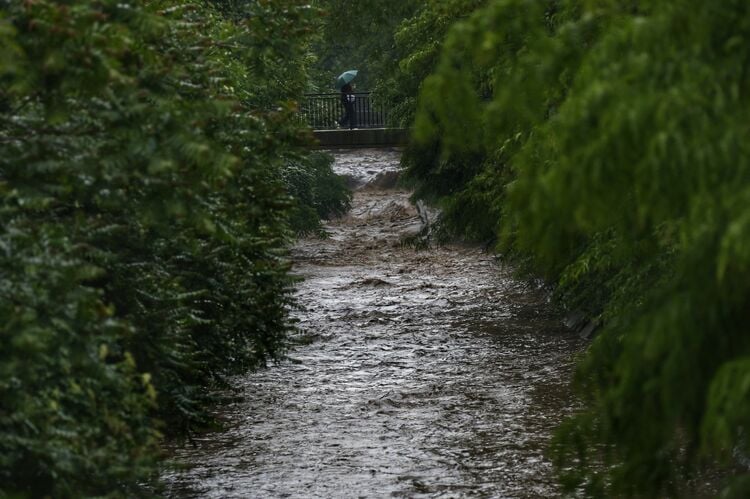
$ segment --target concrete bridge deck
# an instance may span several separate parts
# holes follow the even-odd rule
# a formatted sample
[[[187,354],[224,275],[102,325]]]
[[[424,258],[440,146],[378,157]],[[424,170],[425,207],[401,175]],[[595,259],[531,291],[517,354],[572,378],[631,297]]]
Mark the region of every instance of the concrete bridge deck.
[[[375,147],[402,146],[407,144],[409,136],[409,129],[395,128],[356,128],[352,130],[347,129],[325,130],[314,130],[314,135],[318,142],[320,148],[328,149],[335,148],[362,148]]]

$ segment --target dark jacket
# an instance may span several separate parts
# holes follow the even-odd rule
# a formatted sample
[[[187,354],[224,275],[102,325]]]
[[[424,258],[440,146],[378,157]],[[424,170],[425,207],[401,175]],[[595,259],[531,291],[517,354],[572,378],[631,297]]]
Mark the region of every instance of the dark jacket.
[[[341,102],[345,107],[349,104],[354,102],[354,97],[353,90],[348,83],[341,88]]]

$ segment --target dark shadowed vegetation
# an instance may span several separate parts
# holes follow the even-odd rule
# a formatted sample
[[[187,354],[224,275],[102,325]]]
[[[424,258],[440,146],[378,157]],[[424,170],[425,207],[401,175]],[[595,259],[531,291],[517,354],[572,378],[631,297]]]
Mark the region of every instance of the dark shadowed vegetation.
[[[323,14],[313,39],[312,48],[314,56],[310,82],[310,90],[316,92],[335,92],[335,77],[346,70],[357,69],[359,73],[354,84],[358,91],[373,91],[377,82],[388,74],[392,61],[398,60],[392,33],[403,20],[409,18],[421,2],[416,0],[371,0],[364,2],[357,0],[312,0],[312,5],[320,8]]]
[[[164,434],[183,435],[209,424],[210,387],[222,384],[225,376],[255,368],[284,350],[291,291],[285,249],[292,233],[319,229],[319,217],[345,210],[349,195],[330,171],[330,156],[306,153],[307,137],[295,114],[294,100],[308,84],[307,39],[319,13],[301,1],[193,2],[179,0],[140,2],[97,0],[77,2],[39,0],[26,2],[0,2],[0,371],[0,495],[69,497],[143,495],[159,456],[158,443]]]

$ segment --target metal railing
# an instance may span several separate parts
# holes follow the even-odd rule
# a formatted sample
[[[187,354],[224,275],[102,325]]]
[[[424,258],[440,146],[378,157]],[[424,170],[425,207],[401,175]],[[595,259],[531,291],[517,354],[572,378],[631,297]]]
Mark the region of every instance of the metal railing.
[[[301,113],[310,127],[316,130],[334,129],[339,128],[338,122],[344,114],[344,108],[341,102],[341,93],[326,93],[324,94],[306,94],[301,104]],[[385,128],[386,116],[384,108],[372,100],[370,92],[355,92],[354,108],[355,128]],[[350,127],[345,124],[345,128]]]

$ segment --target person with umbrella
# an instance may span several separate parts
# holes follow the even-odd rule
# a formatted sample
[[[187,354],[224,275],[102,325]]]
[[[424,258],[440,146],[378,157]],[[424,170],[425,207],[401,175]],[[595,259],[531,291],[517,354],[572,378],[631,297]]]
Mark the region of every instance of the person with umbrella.
[[[336,85],[341,91],[341,102],[344,108],[344,114],[338,122],[342,127],[348,124],[349,128],[353,129],[356,125],[355,102],[356,98],[352,90],[351,82],[356,76],[358,72],[357,70],[350,70],[343,73],[337,78]]]

